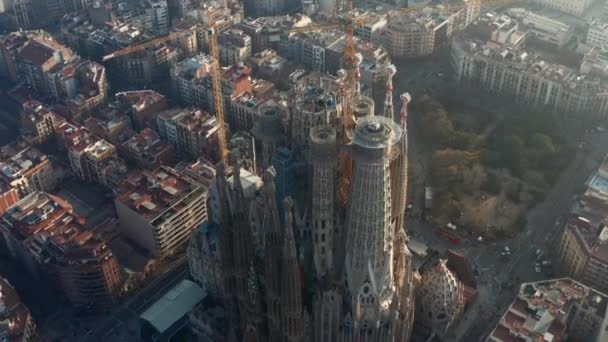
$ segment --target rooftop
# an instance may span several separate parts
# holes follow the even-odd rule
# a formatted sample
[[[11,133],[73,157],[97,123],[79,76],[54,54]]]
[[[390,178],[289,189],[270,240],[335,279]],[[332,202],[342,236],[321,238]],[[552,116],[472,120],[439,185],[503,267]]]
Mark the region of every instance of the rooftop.
[[[155,159],[159,155],[171,148],[170,144],[160,139],[160,136],[156,132],[149,128],[145,128],[139,133],[134,135],[124,143],[125,146],[140,158],[146,158]]]
[[[89,155],[92,159],[97,160],[105,159],[107,157],[114,154],[116,150],[114,146],[108,142],[102,139],[95,142],[91,144],[84,149],[84,152]]]
[[[154,171],[138,171],[131,174],[125,179],[118,190],[116,201],[120,202],[141,215],[145,217],[156,225],[178,212],[186,205],[190,194],[201,189],[173,169],[165,167],[162,167]]]
[[[204,111],[187,108],[185,109],[175,108],[160,113],[158,116],[159,120],[168,121],[173,121],[178,125],[187,129],[188,132],[200,134],[208,138],[217,132],[218,128],[216,117]]]
[[[159,333],[163,333],[179,320],[191,311],[206,295],[205,291],[195,283],[189,280],[185,279],[177,285],[147,309],[140,317],[154,327]]]
[[[73,209],[67,202],[60,198],[47,193],[39,192],[34,192],[25,197],[8,209],[2,217],[0,224],[10,231],[17,239],[23,240],[45,229],[55,221],[66,217]]]
[[[397,10],[388,12],[388,26],[403,29],[410,29],[414,27],[434,29],[444,23],[451,16],[456,14],[461,11],[463,7],[456,6],[435,5],[431,6],[427,6],[415,11],[406,12]]]
[[[73,55],[72,51],[49,36],[42,35],[31,36],[31,39],[27,40],[19,50],[18,55],[21,59],[38,66],[48,68],[56,64],[61,64],[65,60],[69,60]],[[50,65],[46,65],[48,61]]]
[[[124,101],[128,102],[132,107],[138,111],[142,111],[153,105],[162,101],[166,101],[165,96],[153,90],[137,90],[133,91],[128,91],[120,92],[116,94],[116,98],[120,101]]]
[[[251,28],[256,29],[276,29],[278,30],[283,29],[287,29],[293,27],[301,27],[311,25],[312,23],[311,19],[307,16],[302,14],[298,14],[294,15],[274,16],[255,18],[256,19],[250,18],[245,19],[237,25]]]
[[[186,162],[182,162],[178,164],[175,168],[180,174],[183,174],[191,178],[201,184],[207,188],[209,187],[215,178],[215,168],[211,162],[203,158],[200,158],[194,162],[190,164]]]
[[[191,79],[197,79],[208,73],[213,62],[213,60],[211,56],[204,54],[200,54],[193,57],[187,58],[179,62],[174,64],[172,68],[172,74],[173,74],[182,78]]]
[[[8,181],[16,180],[22,177],[27,177],[28,173],[45,163],[49,162],[48,157],[36,148],[20,143],[13,143],[13,144],[3,146],[0,150],[0,177],[4,177]]]
[[[558,279],[522,284],[518,295],[490,335],[500,341],[565,341],[573,317],[581,308],[597,317],[601,322],[605,319],[608,300],[607,296],[568,278]]]
[[[98,259],[108,256],[111,252],[107,247],[105,242],[97,234],[94,229],[83,225],[78,222],[77,218],[71,215],[67,215],[61,220],[57,220],[48,225],[46,229],[37,233],[30,242],[30,250],[33,256],[41,263],[68,264],[76,261],[82,264],[89,262],[96,263]]]
[[[23,115],[31,124],[35,125],[40,122],[44,120],[49,116],[52,116],[52,121],[61,121],[63,118],[56,113],[53,108],[39,101],[35,100],[30,100],[23,104]]]

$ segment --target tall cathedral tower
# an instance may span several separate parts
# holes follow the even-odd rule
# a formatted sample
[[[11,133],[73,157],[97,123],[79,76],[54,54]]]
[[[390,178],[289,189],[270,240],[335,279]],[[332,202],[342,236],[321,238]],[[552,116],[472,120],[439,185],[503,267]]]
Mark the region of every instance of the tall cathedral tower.
[[[248,213],[240,173],[240,165],[238,159],[234,159],[233,166],[234,190],[231,194],[226,183],[225,169],[223,163],[218,164],[216,174],[221,206],[221,249],[223,265],[223,272],[225,292],[224,297],[224,303],[227,313],[228,329],[235,332],[237,336],[242,336],[246,333],[250,338],[254,335],[258,336],[263,330],[262,310],[258,279],[255,269],[255,250],[253,237],[248,219]],[[229,202],[229,197],[232,198],[232,211]]]
[[[347,237],[345,267],[347,285],[352,305],[352,320],[354,329],[368,329],[385,326],[388,322],[395,303],[395,284],[393,278],[393,239],[394,235],[391,223],[391,194],[389,165],[391,149],[401,138],[401,128],[389,118],[370,116],[359,119],[351,137],[354,163],[353,181],[349,201],[346,225]]]
[[[335,130],[328,126],[319,126],[312,129],[310,133],[311,149],[311,161],[313,166],[312,187],[312,232],[313,254],[316,276],[320,279],[331,273],[333,269],[334,231],[334,198],[335,190],[334,186],[335,176],[335,168],[337,155],[335,147],[336,135]]]
[[[303,342],[304,336],[304,326],[300,270],[293,230],[293,201],[289,196],[284,200],[285,222],[285,228],[281,275],[281,294],[282,316],[282,330],[285,337],[282,341],[291,342]]]

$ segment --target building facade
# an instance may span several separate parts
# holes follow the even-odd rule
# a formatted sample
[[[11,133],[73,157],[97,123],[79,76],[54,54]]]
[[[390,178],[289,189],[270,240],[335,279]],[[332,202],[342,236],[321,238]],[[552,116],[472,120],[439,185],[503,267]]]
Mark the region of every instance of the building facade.
[[[454,34],[464,29],[479,16],[479,8],[476,1],[464,1],[466,5],[455,9],[442,6],[426,7],[420,10],[408,13],[390,12],[387,16],[387,23],[382,32],[382,41],[392,58],[406,58],[426,56],[432,54],[440,48],[447,45]]]
[[[48,156],[44,154],[37,149],[26,144],[15,143],[11,145],[4,145],[0,151],[0,169],[3,171],[1,176],[13,189],[17,190],[20,196],[24,196],[35,191],[54,191],[57,184],[57,179],[53,165]]]
[[[143,171],[132,174],[124,180],[119,189],[115,204],[121,230],[124,234],[153,255],[158,257],[165,256],[177,248],[187,243],[193,231],[207,219],[207,209],[206,204],[207,188],[179,174],[174,170],[166,167],[162,167],[154,171]]]
[[[538,3],[546,7],[577,16],[581,16],[593,3],[593,0],[534,0],[534,2]]]
[[[21,300],[15,288],[5,278],[0,278],[0,338],[9,341],[32,342],[36,341],[38,337],[36,325],[30,311],[27,307]]]
[[[601,291],[608,291],[608,246],[608,229],[604,222],[608,208],[608,190],[604,185],[608,178],[608,162],[604,160],[597,172],[592,176],[588,184],[588,188],[572,210],[570,219],[565,223],[559,247],[557,262],[560,269],[565,275]]]
[[[72,213],[72,207],[61,198],[42,192],[33,192],[19,201],[4,214],[0,226],[11,257],[38,279],[48,279],[67,299],[77,310],[97,312],[105,312],[118,296],[122,283],[122,274],[116,258],[103,238],[92,228],[79,223],[79,218]]]

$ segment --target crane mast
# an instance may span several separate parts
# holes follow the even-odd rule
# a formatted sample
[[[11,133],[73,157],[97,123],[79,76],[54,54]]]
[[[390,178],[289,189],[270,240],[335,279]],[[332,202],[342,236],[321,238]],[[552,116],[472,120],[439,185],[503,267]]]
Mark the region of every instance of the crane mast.
[[[211,28],[209,30],[209,42],[210,52],[213,59],[213,64],[211,68],[212,86],[212,90],[216,119],[218,123],[218,140],[220,159],[225,165],[228,165],[228,150],[226,138],[225,124],[224,105],[222,90],[218,42],[215,24],[211,24]]]
[[[355,20],[352,16],[352,0],[349,3],[349,11],[346,17],[346,21],[344,25],[345,39],[343,62],[344,63],[345,75],[343,82],[342,122],[341,141],[338,142],[346,145],[349,141],[347,132],[355,127],[354,114],[354,107],[356,99],[360,90],[358,83],[360,78],[358,71],[360,61],[357,55],[356,44],[354,38]],[[352,158],[349,151],[343,149],[340,155],[339,161],[340,169],[340,179],[338,187],[338,196],[339,202],[342,207],[346,207],[348,200],[352,178],[352,169],[353,167]]]

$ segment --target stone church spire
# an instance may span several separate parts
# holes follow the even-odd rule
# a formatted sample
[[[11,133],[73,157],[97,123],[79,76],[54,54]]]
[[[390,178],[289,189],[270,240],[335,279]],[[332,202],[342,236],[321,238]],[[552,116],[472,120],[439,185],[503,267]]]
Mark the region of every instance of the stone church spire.
[[[269,342],[275,342],[282,341],[281,322],[281,268],[282,242],[278,209],[277,207],[274,180],[276,173],[272,166],[265,171],[263,176],[264,184],[264,189],[265,207],[263,219],[265,271],[266,297],[266,305],[267,309]]]
[[[236,268],[234,254],[235,247],[234,243],[235,239],[233,220],[232,214],[230,210],[228,185],[227,184],[225,166],[223,162],[219,162],[216,167],[216,185],[218,189],[221,215],[221,229],[220,242],[221,246],[220,250],[222,265],[222,272],[224,292],[224,305],[226,312],[227,329],[233,330],[240,325],[237,294]]]
[[[347,237],[345,267],[348,290],[352,299],[352,317],[355,327],[383,326],[387,321],[391,308],[394,304],[394,284],[392,271],[394,234],[391,222],[391,190],[389,166],[391,149],[401,138],[401,130],[397,124],[385,117],[372,116],[359,119],[352,137],[352,143],[354,164],[353,177],[346,222]]]
[[[334,185],[336,160],[337,156],[335,148],[336,134],[334,128],[327,126],[319,126],[312,129],[310,133],[311,149],[311,159],[313,172],[312,185],[312,232],[313,256],[316,274],[317,278],[319,279],[332,274],[334,263],[334,202],[335,189]]]
[[[284,200],[285,222],[285,235],[284,237],[281,280],[282,330],[285,337],[284,341],[291,342],[296,342],[303,341],[304,336],[301,279],[295,240],[293,232],[293,201],[289,196]]]

